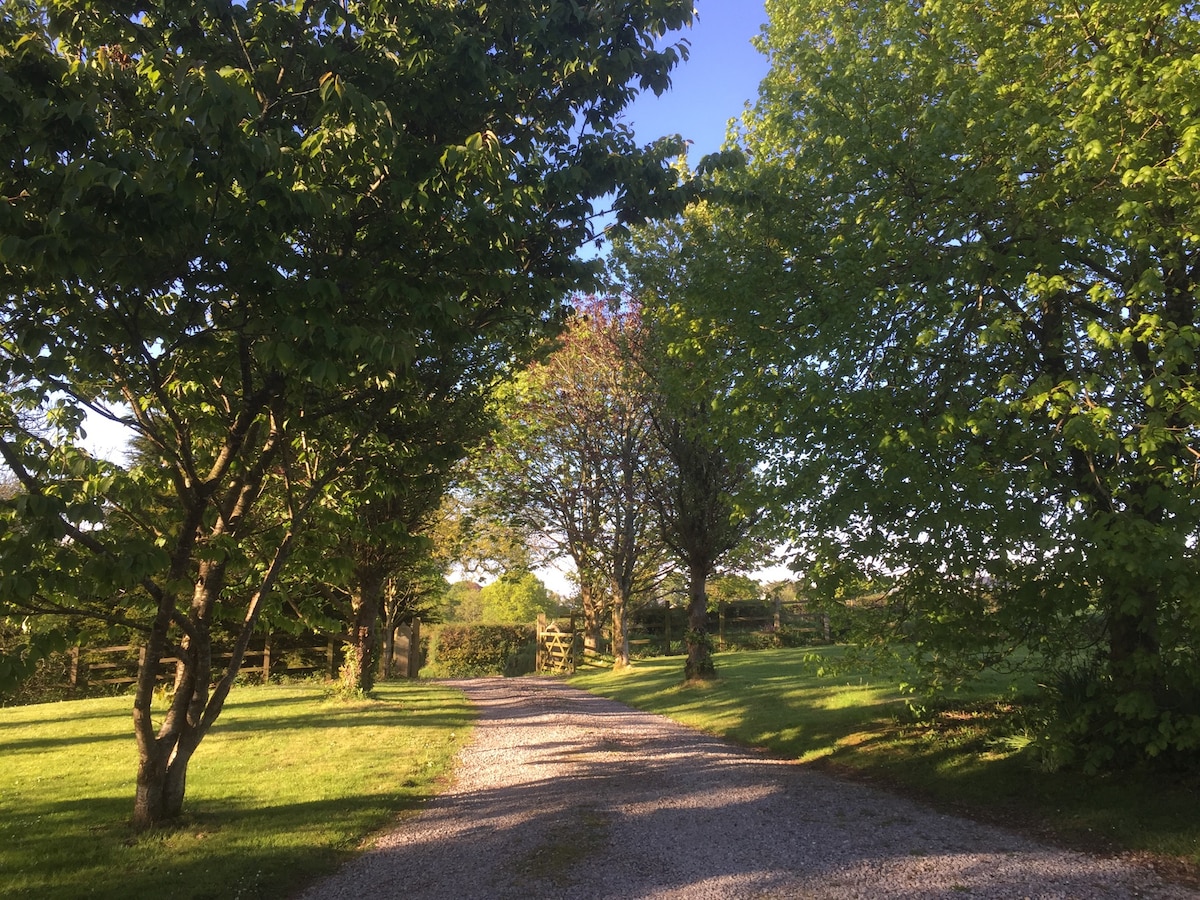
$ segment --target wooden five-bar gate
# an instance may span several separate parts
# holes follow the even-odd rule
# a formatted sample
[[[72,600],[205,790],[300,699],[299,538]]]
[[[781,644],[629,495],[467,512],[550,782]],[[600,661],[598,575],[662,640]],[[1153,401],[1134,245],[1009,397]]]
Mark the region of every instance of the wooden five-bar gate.
[[[539,614],[537,622],[536,643],[536,672],[570,673],[574,672],[579,660],[580,636],[577,632],[573,616],[566,625],[556,621],[548,621],[546,614]]]

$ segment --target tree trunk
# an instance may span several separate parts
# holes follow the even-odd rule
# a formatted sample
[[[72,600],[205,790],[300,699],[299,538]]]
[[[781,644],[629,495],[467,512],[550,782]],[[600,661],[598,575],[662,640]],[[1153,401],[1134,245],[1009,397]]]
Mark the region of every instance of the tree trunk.
[[[630,649],[628,631],[628,616],[627,605],[622,596],[614,596],[612,608],[612,651],[614,658],[614,671],[620,671],[629,667],[630,663]]]
[[[385,625],[382,637],[382,654],[379,667],[379,675],[382,680],[389,680],[392,676],[393,659],[395,652],[395,634],[396,628],[390,624]]]
[[[1110,599],[1109,636],[1109,661],[1116,665],[1157,658],[1160,648],[1157,636],[1157,605],[1155,591],[1147,588],[1131,589],[1118,593]]]
[[[688,615],[689,627],[686,635],[687,657],[685,665],[685,681],[710,680],[717,676],[707,624],[707,599],[706,590],[707,568],[701,565],[692,565],[689,569],[689,592]]]
[[[211,639],[205,615],[210,608],[208,591],[219,588],[222,579],[213,577],[211,587],[202,580],[196,586],[189,632],[179,645],[172,702],[157,733],[154,728],[152,710],[161,660],[168,655],[170,644],[168,637],[174,598],[164,597],[160,602],[160,611],[140,658],[133,716],[139,756],[135,787],[133,823],[138,830],[158,826],[178,817],[182,811],[189,762],[202,736],[202,719],[208,699],[211,674]]]
[[[1163,663],[1158,632],[1158,588],[1149,577],[1144,583],[1134,583],[1125,577],[1118,577],[1115,585],[1110,582],[1105,591],[1108,611],[1109,669],[1113,687],[1118,694],[1137,694],[1155,699],[1156,704],[1162,702],[1158,697],[1163,680]]]
[[[598,598],[598,593],[585,577],[580,577],[580,593],[583,616],[583,630],[584,648],[598,653],[601,649],[602,641],[601,605]]]
[[[141,754],[137,769],[133,823],[134,827],[140,830],[158,825],[169,818],[166,813],[164,799],[166,791],[166,760],[167,754],[161,747],[153,754]]]
[[[343,679],[348,686],[365,693],[373,689],[378,665],[377,652],[378,622],[385,578],[375,567],[360,567],[356,574],[356,586],[352,599],[353,619],[350,631],[350,643],[352,651],[346,663]]]
[[[380,679],[387,680],[394,676],[396,630],[400,625],[400,604],[395,577],[389,577],[385,581],[382,591],[381,606],[381,620],[383,624],[381,657],[378,670]]]
[[[160,826],[178,818],[182,814],[189,764],[203,734],[198,722],[189,721],[184,723],[179,731],[168,731],[155,739],[148,752],[140,752],[136,780],[134,812],[132,821],[135,828],[142,829]]]

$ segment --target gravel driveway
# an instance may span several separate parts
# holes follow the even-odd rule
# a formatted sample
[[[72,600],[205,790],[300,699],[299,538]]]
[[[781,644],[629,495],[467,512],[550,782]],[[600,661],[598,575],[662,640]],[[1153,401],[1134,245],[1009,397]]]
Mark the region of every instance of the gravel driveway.
[[[932,811],[904,799],[748,751],[629,707],[542,678],[458,680],[481,715],[471,743],[462,753],[452,787],[377,841],[373,849],[304,895],[305,900],[388,897],[444,900],[698,898],[1200,898],[1200,893],[1166,883],[1148,870],[1043,846],[1003,830]]]

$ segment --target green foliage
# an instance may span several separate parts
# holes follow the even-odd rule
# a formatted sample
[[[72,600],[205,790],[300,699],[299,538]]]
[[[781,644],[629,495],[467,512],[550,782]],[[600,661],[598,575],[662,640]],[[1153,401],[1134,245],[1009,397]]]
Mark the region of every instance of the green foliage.
[[[535,621],[541,612],[552,616],[556,611],[556,604],[543,582],[531,572],[508,574],[483,588],[479,595],[482,611],[482,621],[486,624],[500,624],[527,623]]]
[[[358,648],[352,644],[346,644],[343,649],[342,663],[339,668],[337,680],[332,684],[331,691],[332,695],[342,700],[359,700],[366,699],[369,691],[362,688],[362,664]]]
[[[479,585],[473,582],[460,581],[451,584],[445,596],[445,621],[457,623],[477,623],[482,621],[483,615],[483,608],[480,596],[482,590]]]
[[[534,661],[531,652],[536,636],[534,627],[519,625],[442,625],[429,629],[430,642],[427,662],[421,673],[425,677],[447,677],[452,678],[526,674],[534,669]]]
[[[710,579],[706,587],[710,611],[717,609],[722,602],[729,603],[745,601],[755,601],[761,598],[763,594],[763,588],[757,581],[747,575],[723,574]]]
[[[1055,714],[1039,732],[1033,744],[1050,771],[1076,766],[1091,774],[1113,768],[1129,769],[1149,761],[1155,768],[1183,773],[1195,767],[1195,754],[1200,745],[1200,691],[1192,674],[1184,669],[1168,670],[1154,692],[1134,693],[1117,684],[1099,660],[1065,669],[1047,684]]]
[[[747,165],[713,168],[701,179],[707,200],[693,204],[649,252],[717,290],[679,291],[676,319],[701,349],[711,328],[728,347],[737,396],[757,402],[759,427],[784,437],[772,455],[773,479],[790,494],[791,540],[817,589],[864,641],[904,646],[934,686],[944,686],[1018,651],[1065,668],[1101,645],[1094,706],[1072,727],[1082,758],[1118,765],[1192,753],[1200,720],[1189,702],[1200,682],[1197,538],[1200,534],[1200,393],[1195,358],[1200,288],[1194,272],[1200,248],[1200,156],[1195,153],[1200,111],[1192,98],[1200,25],[1190,5],[1104,1],[1070,10],[1036,0],[983,7],[971,2],[771,0],[761,46],[773,63],[739,135]]]
[[[811,628],[800,628],[795,626],[783,625],[774,634],[778,647],[789,648],[812,646],[827,643],[822,634]]]
[[[53,667],[54,661],[62,659],[68,646],[68,635],[61,627],[52,627],[34,631],[29,620],[19,623],[0,618],[0,704],[18,694],[26,683],[40,670]]]
[[[165,796],[163,809],[138,808],[144,825],[179,814],[188,759],[219,713],[237,670],[236,658],[210,693],[211,633],[229,626],[247,641],[293,555],[316,570],[375,584],[379,572],[312,536],[337,510],[385,530],[380,500],[419,496],[478,435],[479,409],[494,384],[562,322],[561,298],[589,281],[595,267],[575,255],[592,234],[592,200],[613,194],[618,218],[640,217],[674,181],[662,147],[641,152],[617,117],[639,88],[662,91],[687,47],[660,45],[659,38],[690,21],[691,4],[675,0],[593,4],[291,3],[202,4],[165,0],[131,12],[126,3],[9,3],[0,22],[0,298],[0,459],[21,487],[0,494],[0,615],[78,615],[142,634],[150,668],[167,655],[184,660],[175,706],[157,722],[149,714],[153,679],[143,672],[134,703],[143,778],[170,779],[174,788],[138,783],[141,798]],[[118,467],[79,450],[85,412],[119,423],[134,435],[134,455]]]

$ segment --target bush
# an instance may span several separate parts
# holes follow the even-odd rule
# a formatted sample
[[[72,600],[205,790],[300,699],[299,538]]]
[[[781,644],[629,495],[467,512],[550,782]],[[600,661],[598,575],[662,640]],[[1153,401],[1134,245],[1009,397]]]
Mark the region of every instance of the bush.
[[[779,646],[787,648],[817,646],[824,645],[826,641],[821,630],[813,628],[806,628],[787,625],[783,625],[776,634]]]
[[[61,701],[75,698],[80,693],[71,686],[70,675],[72,661],[69,653],[55,652],[37,661],[31,674],[12,685],[7,692],[0,692],[0,706],[10,705],[15,706]]]
[[[420,673],[426,677],[446,677],[455,678],[526,674],[534,669],[536,632],[532,625],[444,625],[429,628],[429,651],[426,664]]]
[[[725,648],[729,650],[746,650],[753,651],[771,649],[776,649],[782,646],[778,636],[772,632],[739,632],[726,635]]]
[[[632,659],[649,659],[659,657],[667,654],[662,644],[661,636],[655,636],[647,634],[634,634],[630,640],[630,654]]]
[[[1052,771],[1075,766],[1090,774],[1106,771],[1140,768],[1186,771],[1195,768],[1195,752],[1200,746],[1200,682],[1195,673],[1195,665],[1168,664],[1158,682],[1140,692],[1120,683],[1112,676],[1111,667],[1098,657],[1060,670],[1048,683],[1055,712],[1037,743],[1044,767]]]

